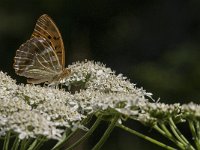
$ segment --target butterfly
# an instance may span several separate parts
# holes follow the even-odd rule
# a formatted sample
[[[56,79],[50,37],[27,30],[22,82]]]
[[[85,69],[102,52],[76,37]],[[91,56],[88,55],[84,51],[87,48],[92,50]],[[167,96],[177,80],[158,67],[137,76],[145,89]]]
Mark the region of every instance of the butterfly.
[[[14,62],[13,66],[17,75],[28,77],[27,82],[30,83],[35,84],[39,84],[44,82],[50,84],[57,82],[70,75],[70,69],[66,68],[65,67],[65,51],[63,41],[59,30],[54,22],[48,15],[44,14],[45,15],[40,16],[36,23],[34,30],[30,39],[28,40],[17,49],[16,54],[14,58]]]

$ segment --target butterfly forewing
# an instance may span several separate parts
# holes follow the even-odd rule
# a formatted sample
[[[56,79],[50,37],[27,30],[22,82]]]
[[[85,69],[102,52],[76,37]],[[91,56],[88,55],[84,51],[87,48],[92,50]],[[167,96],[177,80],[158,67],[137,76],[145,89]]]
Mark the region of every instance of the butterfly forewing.
[[[50,43],[58,57],[59,61],[63,69],[65,66],[65,53],[63,41],[60,33],[57,27],[54,22],[48,15],[44,14],[38,19],[33,32],[32,37],[40,37],[44,38]]]
[[[35,84],[39,82],[36,80],[40,80],[42,82],[48,81],[52,81],[54,76],[62,72],[62,67],[59,62],[58,58],[55,52],[51,46],[47,41],[46,39],[42,38],[32,38],[25,43],[21,45],[19,49],[16,51],[16,55],[14,59],[14,68],[17,74],[30,78],[36,79]]]

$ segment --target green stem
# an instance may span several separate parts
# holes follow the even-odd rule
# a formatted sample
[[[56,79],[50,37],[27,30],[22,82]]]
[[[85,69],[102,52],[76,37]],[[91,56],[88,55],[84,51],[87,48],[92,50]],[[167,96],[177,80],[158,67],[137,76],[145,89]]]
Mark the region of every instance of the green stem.
[[[198,139],[200,139],[200,122],[199,121],[195,121],[197,134]]]
[[[46,139],[46,137],[41,137],[43,138],[39,138],[39,139],[36,146],[35,146],[33,150],[37,150],[41,148],[40,147],[44,144],[44,142],[48,141]]]
[[[63,147],[66,142],[74,135],[77,133],[78,129],[74,130],[76,131],[71,132],[71,130],[66,131],[63,135],[62,139],[51,149],[53,150],[58,150],[62,147]],[[81,122],[82,125],[87,124],[91,119],[93,115],[92,113],[91,115],[90,115]]]
[[[67,130],[63,135],[61,140],[59,141],[58,142],[52,149],[52,150],[56,150],[60,149],[63,145],[65,143],[77,132],[77,128],[75,131],[71,132],[71,130]]]
[[[33,140],[34,139],[30,138],[26,140],[24,144],[24,148],[25,150],[28,149],[28,148],[33,141]]]
[[[92,150],[99,150],[108,138],[110,134],[116,125],[117,121],[118,121],[119,117],[117,114],[112,120],[109,126],[103,135],[98,143],[94,146]]]
[[[195,149],[188,141],[184,136],[179,130],[172,119],[173,118],[169,118],[169,124],[172,131],[178,140],[185,145],[185,147],[189,150],[190,149],[191,150],[195,150]]]
[[[33,143],[32,143],[28,149],[29,150],[33,150],[36,145],[37,145],[38,139],[36,138]]]
[[[195,143],[198,149],[200,148],[198,148],[199,146],[199,140],[196,133],[193,121],[188,120],[189,125],[190,129],[191,132]]]
[[[86,140],[94,131],[97,127],[101,121],[102,120],[102,116],[99,116],[88,132],[76,142],[73,144],[68,148],[65,150],[72,150],[73,149],[78,145]]]
[[[167,137],[166,132],[163,131],[158,125],[154,125],[153,128],[158,131],[158,132],[166,137]]]
[[[123,125],[119,124],[118,127],[120,127],[120,128],[133,134],[146,140],[152,143],[164,148],[168,150],[176,150],[176,149],[165,144],[154,139],[143,134],[138,132]]]
[[[175,139],[169,131],[164,124],[160,124],[161,128],[158,127],[158,125],[155,125],[154,128],[156,130],[160,133],[165,137],[167,138],[176,144],[180,149],[185,150],[185,149],[184,145]]]
[[[17,137],[19,136],[16,136],[16,137],[11,150],[18,150],[19,145],[21,140]]]
[[[25,145],[27,141],[27,139],[23,139],[21,142],[20,150],[25,150]]]
[[[165,125],[166,124],[161,123],[159,124],[163,131],[165,132],[166,136],[170,138],[170,139],[174,139],[173,135],[171,133],[167,128]]]
[[[196,145],[198,150],[200,150],[200,122],[199,121],[195,121],[196,128],[197,140],[197,144]]]
[[[11,134],[9,130],[4,139],[4,141],[3,150],[8,150],[9,147],[10,135]]]
[[[28,150],[35,150],[42,146],[45,141],[44,139],[46,138],[37,137],[34,141],[29,147]]]

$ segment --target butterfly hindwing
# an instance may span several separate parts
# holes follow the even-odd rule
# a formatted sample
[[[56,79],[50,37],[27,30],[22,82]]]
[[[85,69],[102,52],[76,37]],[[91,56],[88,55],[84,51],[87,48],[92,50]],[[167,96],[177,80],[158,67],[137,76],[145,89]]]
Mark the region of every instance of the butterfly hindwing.
[[[46,39],[42,38],[32,38],[20,46],[21,47],[17,50],[16,55],[14,59],[14,68],[17,74],[24,76],[28,78],[40,79],[42,83],[43,82],[45,82],[42,80],[51,81],[54,76],[62,71],[62,67],[55,52],[51,46],[47,41]]]

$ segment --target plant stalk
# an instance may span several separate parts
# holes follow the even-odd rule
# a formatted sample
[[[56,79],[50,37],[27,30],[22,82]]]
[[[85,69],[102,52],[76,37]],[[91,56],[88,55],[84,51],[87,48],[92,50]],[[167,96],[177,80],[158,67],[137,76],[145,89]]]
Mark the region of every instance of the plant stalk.
[[[110,134],[116,125],[117,122],[119,118],[119,115],[118,115],[114,116],[114,117],[111,122],[109,126],[99,141],[92,149],[93,150],[99,150],[108,138]]]

